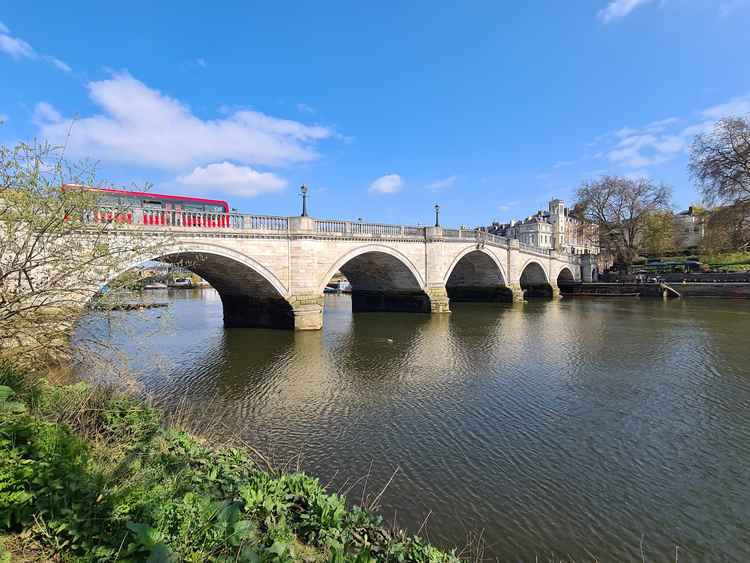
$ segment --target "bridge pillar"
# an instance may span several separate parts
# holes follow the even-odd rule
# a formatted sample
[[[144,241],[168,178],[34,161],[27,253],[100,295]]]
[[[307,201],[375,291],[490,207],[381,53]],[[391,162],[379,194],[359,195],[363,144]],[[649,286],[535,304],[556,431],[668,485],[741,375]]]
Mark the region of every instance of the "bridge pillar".
[[[323,323],[323,315],[324,299],[323,295],[311,295],[292,296],[289,300],[292,307],[293,315],[294,329],[299,331],[310,330],[318,330],[322,329]]]
[[[524,291],[519,282],[507,284],[508,289],[512,292],[512,303],[524,303]]]
[[[426,292],[430,300],[430,313],[450,313],[450,302],[446,288],[443,284],[439,286],[434,286],[426,288]]]
[[[553,282],[550,284],[552,289],[552,294],[551,298],[554,300],[558,300],[562,298],[561,292],[557,283]]]

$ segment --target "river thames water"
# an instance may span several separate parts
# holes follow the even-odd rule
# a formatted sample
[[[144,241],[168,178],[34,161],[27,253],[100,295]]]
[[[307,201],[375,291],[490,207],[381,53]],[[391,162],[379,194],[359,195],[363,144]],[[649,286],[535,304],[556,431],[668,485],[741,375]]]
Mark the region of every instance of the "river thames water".
[[[223,413],[222,422],[280,462],[299,456],[301,466],[335,489],[352,487],[348,498],[358,503],[367,477],[367,495],[376,495],[398,467],[398,472],[382,497],[383,515],[443,546],[464,546],[469,534],[482,534],[485,557],[507,561],[546,561],[552,557],[588,561],[642,561],[674,561],[677,548],[679,561],[750,561],[750,300],[567,300],[519,305],[453,304],[451,315],[376,313],[352,314],[348,296],[327,296],[323,331],[303,333],[258,329],[223,329],[220,300],[213,290],[151,292],[150,299],[170,302],[169,308],[136,313],[90,314],[80,325],[79,336],[91,330],[116,346],[145,391],[164,404]]]

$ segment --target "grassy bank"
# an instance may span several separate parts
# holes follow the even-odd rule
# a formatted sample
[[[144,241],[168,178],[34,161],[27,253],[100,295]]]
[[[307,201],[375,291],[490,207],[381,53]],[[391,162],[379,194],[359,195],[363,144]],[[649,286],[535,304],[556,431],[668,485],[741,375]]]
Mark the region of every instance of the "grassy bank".
[[[710,256],[701,256],[701,261],[709,265],[711,268],[725,270],[729,272],[750,270],[750,252],[735,252],[733,253],[726,253]]]
[[[103,388],[93,388],[85,384],[59,385],[29,380],[5,365],[0,370],[0,425],[0,534],[7,549],[19,560],[109,561],[114,560],[141,561],[457,561],[456,556],[436,549],[415,536],[384,529],[381,516],[357,507],[347,508],[344,497],[328,493],[318,480],[302,473],[278,474],[258,467],[247,450],[239,448],[213,448],[197,438],[166,423],[160,412],[140,401]],[[0,563],[11,556],[0,547]]]

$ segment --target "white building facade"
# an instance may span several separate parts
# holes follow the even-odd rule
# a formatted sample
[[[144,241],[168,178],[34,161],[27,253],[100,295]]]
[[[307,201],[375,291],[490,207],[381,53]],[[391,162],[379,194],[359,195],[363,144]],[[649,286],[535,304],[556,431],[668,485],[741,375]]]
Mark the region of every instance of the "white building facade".
[[[598,231],[595,225],[585,221],[573,215],[565,205],[564,200],[554,199],[549,202],[548,211],[540,211],[522,220],[516,220],[503,224],[495,222],[488,228],[489,232],[510,238],[518,239],[521,243],[545,249],[551,249],[574,254],[599,254]]]

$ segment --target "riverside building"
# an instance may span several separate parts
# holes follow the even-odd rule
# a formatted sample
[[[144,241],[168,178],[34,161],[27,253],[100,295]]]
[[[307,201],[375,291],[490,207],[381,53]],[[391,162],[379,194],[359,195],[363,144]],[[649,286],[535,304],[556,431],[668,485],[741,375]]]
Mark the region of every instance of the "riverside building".
[[[508,223],[493,222],[486,230],[491,233],[510,238],[518,239],[521,243],[541,248],[576,254],[599,254],[598,227],[578,217],[570,210],[566,208],[563,200],[554,199],[549,202],[548,211],[540,210],[535,214],[521,220],[513,220]]]

